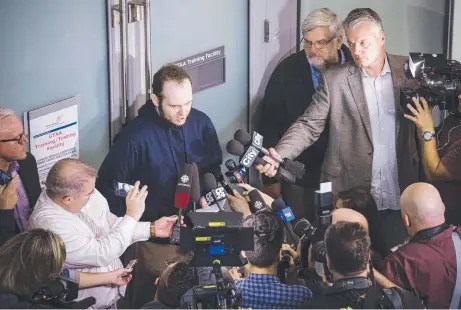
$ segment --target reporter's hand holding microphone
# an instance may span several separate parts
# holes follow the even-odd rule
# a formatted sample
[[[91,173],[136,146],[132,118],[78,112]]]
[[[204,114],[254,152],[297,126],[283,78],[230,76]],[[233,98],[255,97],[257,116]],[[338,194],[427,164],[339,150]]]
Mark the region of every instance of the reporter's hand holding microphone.
[[[128,193],[125,200],[126,202],[126,214],[134,219],[138,222],[141,218],[145,210],[145,201],[148,194],[147,187],[145,184],[139,191],[140,182],[138,180],[132,189]],[[151,223],[151,237],[167,238],[172,234],[173,226],[177,220],[178,216],[174,215],[175,216],[163,217]]]
[[[264,174],[269,177],[275,177],[277,173],[277,169],[279,168],[279,162],[278,162],[273,158],[279,158],[280,156],[275,150],[274,148],[269,148],[268,150],[271,156],[265,155],[262,159],[267,162],[265,165],[258,165],[254,168],[262,174]]]

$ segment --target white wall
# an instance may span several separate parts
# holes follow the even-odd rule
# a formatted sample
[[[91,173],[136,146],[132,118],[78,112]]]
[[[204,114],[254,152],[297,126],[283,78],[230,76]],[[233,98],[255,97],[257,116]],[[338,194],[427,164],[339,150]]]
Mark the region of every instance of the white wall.
[[[454,13],[453,28],[452,49],[452,58],[461,62],[461,2],[458,0],[459,1],[454,1]]]
[[[382,19],[386,36],[386,48],[388,52],[407,56],[409,52],[443,53],[444,44],[445,0],[369,0],[365,1],[361,0],[349,0],[345,1],[331,0],[314,1],[310,0],[301,0],[301,21],[313,10],[318,8],[327,7],[333,10],[343,20],[353,8],[368,7],[376,11]],[[458,17],[458,28],[461,28],[461,17]],[[461,29],[458,29],[458,33],[461,41]]]

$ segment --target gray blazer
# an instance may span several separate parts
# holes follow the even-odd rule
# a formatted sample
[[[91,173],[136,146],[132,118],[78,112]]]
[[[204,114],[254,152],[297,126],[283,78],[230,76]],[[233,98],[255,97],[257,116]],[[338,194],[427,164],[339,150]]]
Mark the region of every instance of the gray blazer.
[[[373,148],[371,126],[368,108],[361,77],[361,69],[352,62],[328,70],[321,76],[318,89],[312,98],[312,103],[303,115],[299,117],[286,132],[275,148],[282,157],[295,158],[304,150],[314,143],[323,131],[327,122],[329,122],[329,138],[325,157],[322,168],[322,182],[331,181],[334,193],[360,185],[370,185],[371,181]],[[404,74],[403,67],[406,57],[387,54],[389,64],[393,79],[397,121],[396,135],[396,148],[400,191],[402,191],[409,185],[419,180],[419,157],[417,132],[414,124],[403,117],[403,111],[400,106],[400,88],[417,86],[417,81],[407,79]]]

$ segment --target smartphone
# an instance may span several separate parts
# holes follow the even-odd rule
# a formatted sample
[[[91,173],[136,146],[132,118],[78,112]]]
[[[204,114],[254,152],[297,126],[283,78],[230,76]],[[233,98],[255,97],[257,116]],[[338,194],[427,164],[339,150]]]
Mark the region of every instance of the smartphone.
[[[12,177],[6,173],[2,170],[0,170],[0,186],[7,185],[12,181]]]
[[[138,259],[134,259],[130,261],[125,268],[125,269],[129,269],[133,268],[133,267],[138,261]]]

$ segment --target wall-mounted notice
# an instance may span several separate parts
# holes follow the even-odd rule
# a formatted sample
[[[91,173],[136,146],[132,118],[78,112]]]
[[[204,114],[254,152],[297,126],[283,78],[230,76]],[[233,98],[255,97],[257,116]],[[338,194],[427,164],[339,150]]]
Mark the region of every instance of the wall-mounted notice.
[[[187,71],[191,78],[193,91],[195,93],[202,90],[222,84],[225,82],[225,61],[224,46],[221,46],[177,61],[173,62]]]
[[[30,151],[36,158],[41,186],[44,187],[44,183],[51,167],[59,160],[65,158],[79,158],[79,152],[78,115],[78,95],[65,100],[34,110],[27,112],[28,126],[30,142]]]

